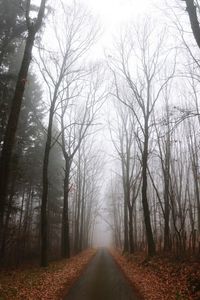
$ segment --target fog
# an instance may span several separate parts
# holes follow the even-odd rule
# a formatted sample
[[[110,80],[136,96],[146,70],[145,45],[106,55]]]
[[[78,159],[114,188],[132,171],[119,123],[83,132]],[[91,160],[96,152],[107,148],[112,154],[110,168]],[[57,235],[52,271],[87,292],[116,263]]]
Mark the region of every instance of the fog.
[[[148,249],[150,255],[161,249],[189,247],[186,243],[187,238],[193,241],[193,248],[196,252],[196,229],[200,232],[199,177],[199,76],[198,45],[193,34],[188,15],[187,1],[173,1],[161,0],[147,1],[121,0],[39,1],[29,1],[13,1],[2,4],[2,20],[0,45],[1,51],[0,61],[1,65],[0,122],[1,171],[0,191],[2,210],[2,249],[6,254],[7,241],[17,236],[14,246],[9,248],[8,256],[16,252],[28,257],[41,254],[43,266],[47,265],[47,258],[68,257],[90,246],[113,246],[131,252]],[[183,239],[178,246],[175,238]],[[194,6],[199,18],[199,6]]]

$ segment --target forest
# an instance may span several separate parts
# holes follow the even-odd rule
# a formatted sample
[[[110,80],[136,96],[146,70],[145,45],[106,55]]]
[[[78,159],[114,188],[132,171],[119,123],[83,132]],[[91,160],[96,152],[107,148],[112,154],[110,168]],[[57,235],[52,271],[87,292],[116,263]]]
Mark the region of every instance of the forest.
[[[200,107],[199,103],[200,65],[200,0],[156,0],[151,8],[137,16],[130,16],[105,37],[106,26],[86,1],[66,0],[0,0],[0,270],[23,268],[28,264],[40,266],[41,271],[53,262],[81,264],[80,271],[96,250],[89,250],[99,238],[99,245],[103,239],[97,229],[103,226],[105,237],[111,237],[107,246],[112,247],[111,253],[120,264],[122,257],[129,260],[136,255],[142,255],[144,264],[165,257],[178,261],[194,261],[198,264],[200,257]],[[12,298],[11,294],[0,299],[46,299],[44,296],[28,298],[24,296]],[[147,297],[143,299],[199,299],[200,293],[196,297],[178,298]],[[200,292],[200,273],[191,285]],[[125,1],[133,10],[137,7],[136,1]],[[143,6],[151,5],[144,0]],[[47,299],[57,299],[55,295]],[[129,268],[124,261],[125,269]]]

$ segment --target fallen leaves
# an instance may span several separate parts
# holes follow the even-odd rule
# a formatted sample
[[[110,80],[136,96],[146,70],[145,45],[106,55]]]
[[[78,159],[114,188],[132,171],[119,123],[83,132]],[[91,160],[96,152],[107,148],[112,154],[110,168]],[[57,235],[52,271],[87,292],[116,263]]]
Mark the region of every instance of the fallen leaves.
[[[83,252],[80,254],[69,259],[51,263],[48,268],[45,269],[37,267],[24,270],[4,271],[0,272],[0,300],[48,300],[46,299],[55,300],[62,299],[62,296],[67,293],[69,289],[85,268],[88,263],[95,254],[95,250],[91,249]]]
[[[116,261],[130,282],[139,293],[143,299],[154,300],[171,300],[175,299],[186,300],[200,300],[200,262],[183,262],[173,261],[166,258],[156,257],[148,261],[145,260],[141,255],[123,256],[118,251],[110,251]]]

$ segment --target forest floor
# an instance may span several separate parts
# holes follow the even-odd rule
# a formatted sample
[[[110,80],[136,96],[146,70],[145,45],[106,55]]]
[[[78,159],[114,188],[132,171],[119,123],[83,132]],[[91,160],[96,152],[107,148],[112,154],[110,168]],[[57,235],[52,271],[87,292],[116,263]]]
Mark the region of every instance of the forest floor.
[[[95,254],[97,250],[90,249],[79,254],[67,260],[63,260],[54,262],[51,262],[47,268],[43,268],[31,266],[28,268],[24,268],[24,267],[13,270],[4,270],[0,271],[0,300],[45,300],[49,299],[53,300],[62,299],[63,297],[68,291],[73,284],[82,273],[86,266]]]
[[[157,256],[149,260],[145,260],[144,254],[124,255],[117,251],[112,250],[111,253],[117,263],[126,276],[127,278],[134,288],[141,295],[141,299],[150,300],[200,300],[200,262],[196,261],[180,261],[161,256]]]
[[[200,300],[200,261],[184,260],[180,261],[162,256],[157,256],[149,260],[145,260],[145,255],[140,253],[132,255],[122,255],[119,251],[113,250],[110,251],[117,265],[107,251],[90,249],[79,254],[67,260],[56,261],[49,264],[49,267],[43,268],[36,266],[23,267],[15,269],[5,269],[0,271],[0,300],[59,300],[64,299],[68,300],[101,299],[127,299],[164,300]],[[129,288],[131,284],[133,289]],[[118,271],[117,264],[120,268]],[[123,274],[119,270],[121,269]]]

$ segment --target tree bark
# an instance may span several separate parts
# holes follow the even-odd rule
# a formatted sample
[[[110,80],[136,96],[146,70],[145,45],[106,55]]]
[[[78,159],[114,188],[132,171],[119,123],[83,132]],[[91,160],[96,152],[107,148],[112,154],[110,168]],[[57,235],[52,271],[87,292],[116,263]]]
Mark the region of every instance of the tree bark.
[[[78,253],[79,244],[80,234],[80,223],[81,205],[82,187],[81,171],[80,166],[80,152],[79,154],[78,168],[77,172],[78,172],[77,180],[76,205],[75,225],[75,230],[74,245],[74,249],[75,253]]]
[[[70,167],[71,163],[70,162],[70,158],[65,158],[65,169],[64,188],[64,195],[63,206],[62,223],[62,227],[61,246],[61,254],[63,258],[69,258],[70,256],[70,244],[69,229],[69,225],[68,206],[69,186]]]
[[[170,139],[169,134],[168,132],[168,137],[166,143],[166,154],[165,161],[164,180],[164,251],[166,252],[170,250],[171,250],[170,236],[169,219],[170,214],[169,195],[169,183],[170,169],[169,171],[170,165]]]
[[[51,147],[52,132],[53,120],[54,110],[54,106],[50,108],[49,120],[48,125],[47,138],[46,142],[45,149],[43,164],[43,175],[42,179],[43,189],[42,193],[41,214],[41,261],[40,263],[42,267],[46,267],[48,264],[48,222],[47,211],[48,191],[48,172],[49,158]]]
[[[133,230],[133,208],[131,207],[129,207],[129,251],[130,253],[134,253],[134,245]]]
[[[142,200],[143,208],[144,218],[146,233],[148,249],[148,256],[154,256],[156,253],[155,244],[154,242],[152,230],[150,218],[150,214],[148,202],[147,197],[147,176],[148,156],[148,122],[149,121],[145,120],[145,128],[144,143],[144,147],[142,157]]]
[[[194,0],[185,0],[186,4],[186,10],[188,13],[192,30],[194,37],[199,48],[200,48],[200,28],[196,9],[197,9],[195,5]]]
[[[15,191],[16,178],[16,174],[15,174],[12,179],[11,188],[10,194],[8,202],[7,211],[5,215],[5,222],[2,234],[1,252],[1,259],[3,259],[5,255],[6,245],[8,229],[10,217],[12,207],[13,199]],[[24,199],[24,198],[25,197],[21,198]]]
[[[129,251],[129,247],[128,232],[128,213],[127,204],[126,195],[124,198],[124,243],[123,252],[125,253]]]
[[[84,165],[83,180],[82,190],[81,205],[81,210],[80,227],[79,244],[79,252],[81,252],[83,248],[84,235],[84,231],[85,223],[84,225],[85,213],[85,182],[86,178],[85,180],[86,174],[85,167]]]

